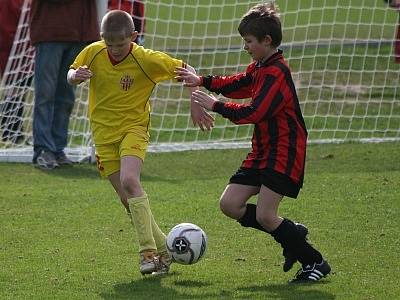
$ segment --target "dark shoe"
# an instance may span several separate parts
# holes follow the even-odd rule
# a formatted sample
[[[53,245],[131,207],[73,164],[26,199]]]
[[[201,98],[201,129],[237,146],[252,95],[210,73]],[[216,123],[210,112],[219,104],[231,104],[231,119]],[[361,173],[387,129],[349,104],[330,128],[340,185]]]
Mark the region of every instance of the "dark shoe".
[[[313,263],[315,264],[303,266],[296,274],[295,278],[290,281],[290,283],[299,283],[316,282],[325,277],[331,272],[331,268],[327,261],[323,260],[320,264]]]
[[[53,153],[45,150],[41,150],[40,154],[38,155],[34,161],[35,166],[43,170],[50,170],[55,168],[59,166],[57,162]]]
[[[73,163],[73,161],[67,157],[65,153],[63,153],[56,158],[56,163],[57,161],[58,165],[62,166],[62,165],[66,166],[67,165],[72,165]]]
[[[285,249],[283,249],[283,253],[282,253],[285,259],[283,266],[283,270],[284,272],[288,272],[293,266],[297,261],[297,259],[294,254],[292,254],[289,250]],[[300,233],[305,240],[308,233],[308,228],[304,225],[300,223],[295,223],[297,229]]]

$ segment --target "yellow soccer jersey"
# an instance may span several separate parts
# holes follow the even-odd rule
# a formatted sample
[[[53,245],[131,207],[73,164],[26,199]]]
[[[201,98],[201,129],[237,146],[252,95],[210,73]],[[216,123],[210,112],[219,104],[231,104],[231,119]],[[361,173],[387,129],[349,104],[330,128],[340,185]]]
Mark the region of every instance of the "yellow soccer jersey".
[[[110,60],[104,41],[100,41],[91,44],[81,51],[71,66],[74,70],[85,65],[89,67],[93,74],[89,84],[89,116],[95,144],[107,144],[119,141],[128,132],[139,126],[149,129],[150,119],[150,96],[156,84],[161,81],[171,79],[175,76],[174,71],[176,67],[184,67],[185,65],[181,60],[175,59],[164,53],[143,48],[134,43],[130,52],[126,58],[114,66]]]

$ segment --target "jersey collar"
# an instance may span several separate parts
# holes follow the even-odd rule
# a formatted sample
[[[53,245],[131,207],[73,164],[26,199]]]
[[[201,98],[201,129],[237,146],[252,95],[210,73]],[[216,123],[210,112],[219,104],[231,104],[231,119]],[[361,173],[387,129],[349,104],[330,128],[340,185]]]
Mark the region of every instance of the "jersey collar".
[[[109,53],[107,49],[107,52],[109,59],[113,66],[114,66],[118,64],[124,60],[131,52],[133,47],[133,43],[131,43],[129,52],[128,53],[122,60],[118,61],[116,61]]]
[[[256,66],[256,67],[260,67],[269,65],[278,60],[282,58],[283,56],[283,51],[280,49],[278,49],[277,52],[272,55],[265,60],[261,61],[257,61]]]

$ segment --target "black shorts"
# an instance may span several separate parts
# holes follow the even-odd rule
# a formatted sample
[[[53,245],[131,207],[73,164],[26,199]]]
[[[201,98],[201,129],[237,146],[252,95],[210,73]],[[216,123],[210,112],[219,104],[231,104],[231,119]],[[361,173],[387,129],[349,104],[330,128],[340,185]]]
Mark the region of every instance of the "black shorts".
[[[270,169],[257,169],[241,168],[230,178],[229,183],[242,184],[242,185],[259,186],[264,185],[273,191],[279,194],[293,198],[297,198],[302,185],[294,182],[287,176]]]

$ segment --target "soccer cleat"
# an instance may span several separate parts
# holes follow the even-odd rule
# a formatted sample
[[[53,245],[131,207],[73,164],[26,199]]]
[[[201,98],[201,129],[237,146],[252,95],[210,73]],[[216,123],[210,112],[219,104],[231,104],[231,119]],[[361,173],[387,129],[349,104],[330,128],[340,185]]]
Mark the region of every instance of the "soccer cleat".
[[[67,157],[65,153],[63,151],[59,156],[58,155],[56,159],[57,163],[61,166],[62,165],[66,166],[69,165],[73,165],[73,161]]]
[[[303,266],[296,274],[294,279],[291,280],[290,283],[304,283],[311,282],[311,283],[319,281],[321,278],[325,277],[331,272],[331,268],[330,266],[326,260],[321,260],[323,261],[319,264],[313,263],[315,264]]]
[[[140,253],[140,271],[142,275],[149,274],[151,274],[157,270],[158,260],[156,256],[155,251],[149,250],[145,250]]]
[[[43,170],[50,170],[55,168],[59,166],[57,162],[53,153],[48,151],[43,150],[42,149],[40,153],[37,157],[34,162],[35,166]]]
[[[283,253],[282,253],[285,259],[283,266],[283,270],[284,272],[288,272],[293,266],[297,261],[297,259],[289,250],[285,249],[283,249]],[[300,223],[295,223],[297,229],[300,233],[305,240],[308,233],[308,228],[304,225]]]
[[[166,251],[159,253],[159,254],[157,258],[157,267],[155,271],[151,273],[153,274],[151,275],[163,275],[168,273],[170,268],[170,266],[172,263],[172,259],[170,255],[169,255],[167,251]]]

